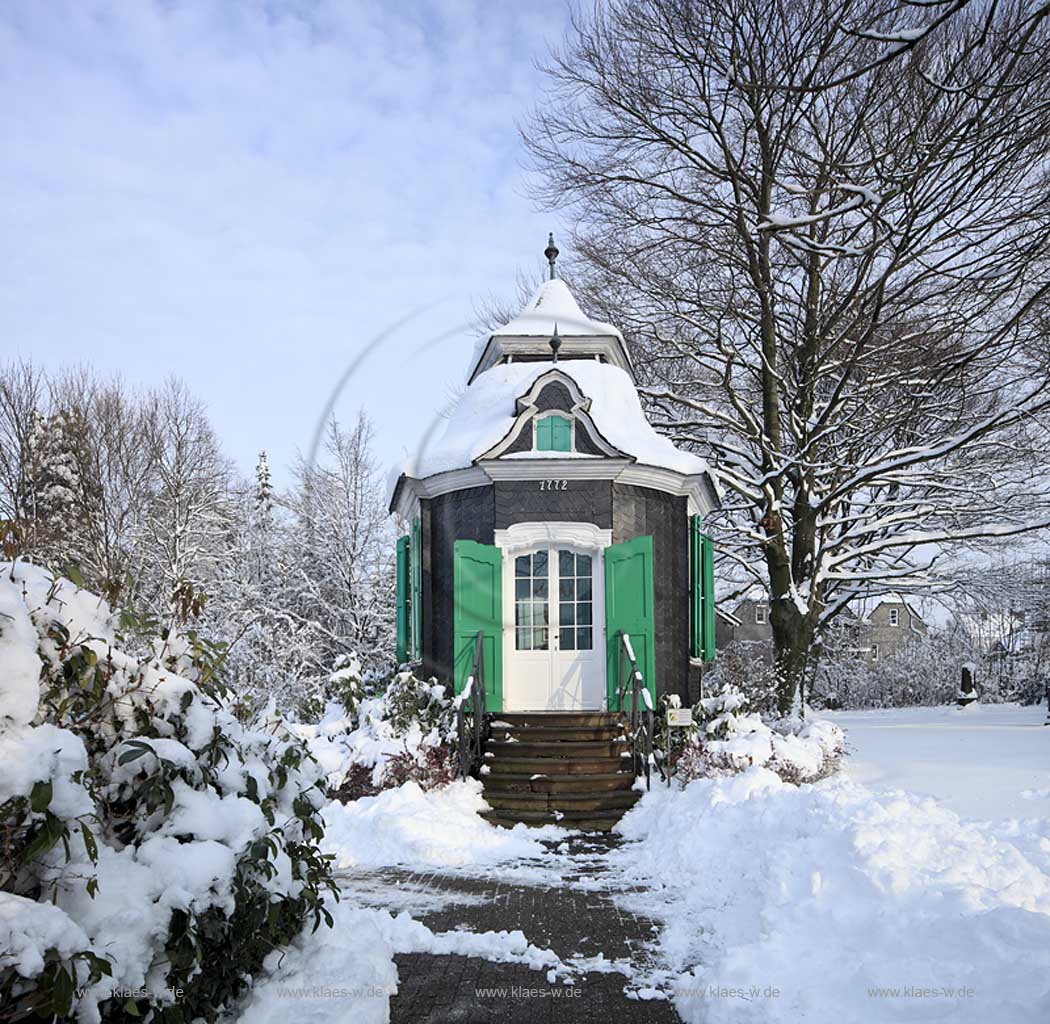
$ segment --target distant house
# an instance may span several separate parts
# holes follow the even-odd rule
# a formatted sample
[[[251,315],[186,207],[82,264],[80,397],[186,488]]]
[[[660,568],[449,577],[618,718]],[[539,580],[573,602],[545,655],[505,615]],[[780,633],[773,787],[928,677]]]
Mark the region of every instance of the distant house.
[[[928,626],[920,615],[903,599],[894,594],[881,599],[874,609],[862,620],[860,632],[862,651],[874,662],[895,654],[909,643],[928,633]]]
[[[918,612],[900,597],[892,595],[881,599],[871,613],[864,617],[856,617],[850,632],[850,643],[859,655],[874,662],[895,654],[914,638],[928,634],[928,626]],[[747,597],[738,601],[731,613],[719,609],[716,621],[716,647],[723,649],[731,643],[750,645],[764,655],[772,650],[772,630],[769,619],[769,601],[759,598]],[[854,620],[854,614],[847,609],[843,614]]]

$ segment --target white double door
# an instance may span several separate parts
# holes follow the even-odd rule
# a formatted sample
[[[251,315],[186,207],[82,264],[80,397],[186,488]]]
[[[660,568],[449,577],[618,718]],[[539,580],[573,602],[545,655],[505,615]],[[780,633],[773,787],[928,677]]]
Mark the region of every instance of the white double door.
[[[554,542],[507,553],[503,559],[504,585],[504,650],[503,689],[505,710],[601,710],[606,699],[606,677],[604,653],[604,595],[601,550]]]

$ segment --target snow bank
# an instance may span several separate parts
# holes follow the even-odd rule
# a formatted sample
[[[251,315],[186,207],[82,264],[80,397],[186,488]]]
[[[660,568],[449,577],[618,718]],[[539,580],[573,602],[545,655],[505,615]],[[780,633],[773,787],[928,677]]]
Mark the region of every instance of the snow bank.
[[[563,837],[564,831],[550,826],[532,830],[521,824],[510,830],[493,826],[478,815],[486,809],[480,781],[470,779],[425,793],[415,782],[346,804],[330,803],[323,810],[326,834],[322,848],[336,856],[336,867],[399,865],[442,867],[484,864],[541,856],[545,849],[538,840]]]
[[[589,412],[600,432],[612,445],[641,463],[695,476],[709,471],[704,459],[675,447],[671,441],[657,433],[645,416],[637,390],[626,371],[612,365],[586,359],[560,362],[521,362],[497,365],[482,373],[466,390],[452,411],[443,434],[425,438],[416,454],[400,468],[407,476],[419,478],[470,466],[509,432],[516,417],[516,402],[541,375],[554,368],[572,378],[592,403]]]
[[[918,1020],[1032,1022],[1050,1019],[1050,855],[1040,864],[1015,843],[930,801],[901,792],[879,794],[839,776],[814,785],[790,786],[766,768],[753,767],[737,777],[697,780],[682,790],[653,789],[624,817],[619,829],[631,842],[610,862],[627,880],[648,877],[661,902],[647,896],[647,908],[665,920],[660,949],[680,973],[672,995],[678,1011],[689,1022],[756,1022]],[[1045,828],[1038,844],[1050,854]]]

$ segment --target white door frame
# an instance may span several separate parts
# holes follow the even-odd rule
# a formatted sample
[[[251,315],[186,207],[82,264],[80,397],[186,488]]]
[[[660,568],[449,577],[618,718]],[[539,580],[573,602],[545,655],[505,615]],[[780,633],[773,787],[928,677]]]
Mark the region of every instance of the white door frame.
[[[569,522],[528,522],[495,531],[494,542],[503,552],[503,703],[506,710],[544,710],[536,707],[518,707],[515,702],[513,677],[516,656],[515,641],[514,558],[518,554],[544,547],[549,549],[566,548],[592,556],[592,587],[594,672],[600,675],[601,705],[585,710],[603,710],[607,702],[605,679],[605,658],[604,549],[612,544],[612,532],[589,523]],[[559,624],[551,621],[549,628],[552,639],[549,652],[552,671],[557,653],[553,643],[553,635]]]

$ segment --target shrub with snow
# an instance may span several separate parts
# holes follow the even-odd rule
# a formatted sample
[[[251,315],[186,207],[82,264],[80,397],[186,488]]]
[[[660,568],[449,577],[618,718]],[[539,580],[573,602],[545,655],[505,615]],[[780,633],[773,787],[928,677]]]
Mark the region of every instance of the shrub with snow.
[[[664,756],[668,756],[675,776],[685,781],[707,776],[737,773],[754,766],[766,767],[788,782],[813,781],[834,772],[844,749],[844,735],[841,729],[828,721],[784,719],[769,724],[749,703],[748,698],[738,689],[727,685],[718,695],[700,700],[693,709],[694,729],[682,732],[682,739],[671,736],[665,740]],[[682,731],[666,729],[666,734]],[[664,735],[658,731],[658,741]]]
[[[454,776],[455,705],[443,685],[432,679],[427,683],[406,670],[395,674],[379,694],[365,697],[342,668],[342,686],[359,695],[352,702],[330,701],[318,724],[293,726],[326,772],[330,792],[340,800],[354,799],[414,780],[425,790],[448,783]]]
[[[242,728],[208,682],[215,667],[201,647],[175,635],[157,646],[152,657],[137,659],[123,651],[119,624],[104,601],[27,563],[4,564],[0,578],[0,825],[4,854],[0,888],[0,1022],[30,1016],[87,1022],[129,1021],[150,1013],[156,1021],[214,1020],[276,947],[286,944],[308,924],[329,917],[322,900],[332,886],[328,860],[320,853],[323,774],[298,738]]]

